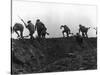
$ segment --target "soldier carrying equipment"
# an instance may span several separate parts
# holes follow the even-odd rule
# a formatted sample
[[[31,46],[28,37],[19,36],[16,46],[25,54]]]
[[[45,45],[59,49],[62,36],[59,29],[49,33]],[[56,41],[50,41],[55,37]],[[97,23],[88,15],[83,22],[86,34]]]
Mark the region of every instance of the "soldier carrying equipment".
[[[81,31],[82,33],[83,38],[84,37],[88,37],[87,33],[90,28],[91,27],[86,28],[88,27],[82,26],[80,23],[79,26],[79,35]]]
[[[64,30],[62,31],[63,37],[65,37],[64,33],[66,33],[68,38],[70,36],[68,35],[73,33],[70,33],[70,29],[69,28],[67,25],[61,25],[60,29],[62,29],[63,26]]]
[[[43,37],[42,36],[42,32],[45,31],[46,33],[47,28],[45,26],[40,20],[41,19],[37,19],[35,26],[35,31],[37,28],[37,33],[39,38]]]
[[[22,39],[23,37],[23,32],[24,28],[22,24],[18,23],[14,23],[16,24],[12,27],[14,28],[11,28],[11,32],[13,33],[16,32],[17,36],[18,34],[17,38],[21,37]],[[20,31],[20,34],[17,32]]]
[[[30,19],[27,23],[29,24],[27,25],[24,21],[24,20],[20,18],[23,23],[24,23],[25,27],[29,30],[30,34],[29,34],[31,39],[35,38],[33,36],[33,35],[35,31],[34,24],[31,23],[31,21]]]

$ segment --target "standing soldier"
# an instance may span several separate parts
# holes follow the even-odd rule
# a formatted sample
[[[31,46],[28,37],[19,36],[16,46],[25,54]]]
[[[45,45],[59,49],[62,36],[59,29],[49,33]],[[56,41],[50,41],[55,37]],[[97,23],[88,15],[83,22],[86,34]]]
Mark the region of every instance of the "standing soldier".
[[[35,31],[34,25],[32,24],[30,20],[27,22],[29,24],[25,27],[29,30],[30,34],[29,34],[31,39],[35,38],[33,36],[33,35]]]
[[[29,34],[31,39],[33,39],[34,38],[33,35],[35,31],[34,24],[31,23],[31,20],[28,21],[27,24],[24,21],[22,18],[21,21],[23,22],[26,28],[29,30],[30,34]],[[29,24],[27,25],[27,24]]]
[[[39,20],[41,19],[37,19],[35,26],[35,31],[37,28],[37,33],[39,38],[41,38],[42,32],[44,29],[46,32],[47,29],[44,24]]]

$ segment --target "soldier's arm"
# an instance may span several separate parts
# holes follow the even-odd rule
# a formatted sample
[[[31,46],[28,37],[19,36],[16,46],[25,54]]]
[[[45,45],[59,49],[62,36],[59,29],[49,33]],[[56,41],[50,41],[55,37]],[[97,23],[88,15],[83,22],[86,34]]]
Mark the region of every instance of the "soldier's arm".
[[[44,23],[41,22],[44,29],[47,30],[46,25],[45,27]]]
[[[45,27],[44,23],[40,22],[43,27]]]

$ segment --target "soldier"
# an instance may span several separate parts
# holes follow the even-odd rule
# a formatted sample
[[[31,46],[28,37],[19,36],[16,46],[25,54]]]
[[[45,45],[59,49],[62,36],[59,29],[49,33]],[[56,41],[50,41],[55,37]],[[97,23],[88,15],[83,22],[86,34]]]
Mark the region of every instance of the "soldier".
[[[39,38],[43,37],[42,36],[42,31],[45,30],[46,32],[47,29],[44,24],[39,20],[41,19],[37,19],[35,26],[35,31],[37,27],[37,33]]]
[[[83,38],[84,37],[88,37],[87,33],[90,28],[91,27],[86,28],[88,27],[82,26],[80,23],[79,26],[79,35],[81,31],[82,33]]]
[[[63,37],[65,37],[64,34],[65,33],[66,33],[68,38],[70,33],[71,35],[69,27],[65,25],[61,25],[60,29],[62,29],[63,26],[64,30],[62,31]]]
[[[49,33],[45,30],[47,29],[43,29],[41,33],[41,37],[44,38],[45,38],[46,34],[49,35]]]
[[[17,32],[16,33],[18,36],[16,37],[18,37],[22,36],[20,37],[23,38],[23,32],[24,28],[22,24],[18,23],[16,23],[13,27],[13,29],[11,26],[11,33]],[[19,35],[18,31],[20,31],[20,33]]]
[[[33,25],[31,22],[31,21],[30,19],[27,23],[29,24],[27,25],[24,21],[24,20],[20,18],[23,23],[24,23],[25,27],[29,30],[30,34],[29,34],[31,39],[35,38],[33,36],[33,35],[35,31],[34,23]]]
[[[29,24],[25,27],[29,30],[30,34],[29,34],[31,39],[35,38],[33,36],[33,35],[35,31],[34,25],[32,24],[30,20],[27,22]]]

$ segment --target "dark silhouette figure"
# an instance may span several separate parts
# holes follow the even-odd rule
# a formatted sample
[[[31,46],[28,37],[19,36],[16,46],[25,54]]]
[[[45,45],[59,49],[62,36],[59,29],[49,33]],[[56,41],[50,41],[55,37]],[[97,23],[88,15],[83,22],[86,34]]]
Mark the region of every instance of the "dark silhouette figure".
[[[43,29],[45,32],[47,29],[44,24],[39,20],[41,19],[37,19],[35,26],[35,31],[37,29],[38,38],[41,38],[42,36]]]
[[[88,37],[87,33],[90,28],[91,27],[86,27],[81,25],[80,23],[79,26],[79,35],[81,31],[82,33],[83,38],[84,37]]]
[[[33,35],[35,31],[35,27],[34,27],[34,24],[32,24],[30,20],[27,22],[27,24],[24,22],[24,20],[22,19],[21,20],[24,24],[26,28],[29,30],[30,33],[29,35],[30,36],[30,39],[33,39],[34,38]],[[27,24],[29,24],[27,25]]]
[[[29,34],[31,39],[35,38],[33,36],[33,35],[35,31],[35,27],[34,26],[31,22],[31,21],[26,22],[29,24],[25,27],[29,30],[30,33],[31,34]]]
[[[41,33],[41,37],[44,38],[45,38],[46,34],[49,35],[48,31],[47,33],[46,30],[47,29],[43,29]]]
[[[78,44],[78,46],[79,44],[82,48],[83,40],[82,36],[78,33],[76,33],[75,38],[76,36],[76,41]]]
[[[13,27],[12,29],[11,27],[11,32],[14,33],[15,32],[18,36],[16,37],[20,37],[20,35],[22,39],[23,37],[23,32],[24,28],[22,24],[18,23],[16,23]],[[17,32],[20,31],[20,34]]]
[[[65,37],[64,33],[68,34],[67,35],[68,38],[70,33],[71,35],[69,27],[65,25],[61,25],[60,29],[62,29],[63,26],[64,30],[62,31],[63,37]]]

